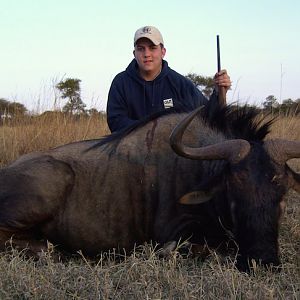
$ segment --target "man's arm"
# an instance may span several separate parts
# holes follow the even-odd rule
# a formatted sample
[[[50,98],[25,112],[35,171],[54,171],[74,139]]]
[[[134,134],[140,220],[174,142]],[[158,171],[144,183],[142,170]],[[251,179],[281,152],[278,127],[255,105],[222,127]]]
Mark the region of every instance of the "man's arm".
[[[117,85],[115,81],[113,81],[109,92],[106,113],[107,111],[107,121],[109,128],[112,132],[119,131],[135,123],[136,121],[137,120],[130,119],[128,116],[128,108],[126,102],[124,98],[121,94],[120,90]]]

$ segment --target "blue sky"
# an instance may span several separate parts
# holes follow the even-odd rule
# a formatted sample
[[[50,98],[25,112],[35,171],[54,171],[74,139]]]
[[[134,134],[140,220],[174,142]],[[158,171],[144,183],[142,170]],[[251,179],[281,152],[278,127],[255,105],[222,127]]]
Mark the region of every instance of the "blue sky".
[[[228,101],[248,102],[259,105],[270,95],[274,95],[279,100],[300,98],[300,1],[259,0],[245,1],[241,0],[213,1],[187,0],[158,1],[154,0],[147,2],[132,0],[123,1],[113,0],[108,1],[94,0],[0,0],[0,34],[1,38],[0,59],[0,98],[21,102],[29,109],[39,111],[53,108],[55,95],[53,85],[63,78],[81,78],[82,98],[87,106],[105,110],[108,90],[114,76],[125,69],[133,57],[133,36],[136,29],[145,25],[153,25],[159,28],[163,35],[167,52],[165,59],[173,69],[184,75],[191,72],[211,77],[216,71],[216,34],[220,35],[222,67],[227,69],[233,82],[232,89],[228,94]]]

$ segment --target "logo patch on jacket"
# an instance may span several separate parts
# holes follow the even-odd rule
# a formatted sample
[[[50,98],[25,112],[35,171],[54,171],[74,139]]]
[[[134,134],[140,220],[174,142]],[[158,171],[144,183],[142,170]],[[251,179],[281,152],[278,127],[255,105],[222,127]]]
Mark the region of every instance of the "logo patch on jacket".
[[[173,102],[172,98],[168,98],[170,99],[164,99],[163,101],[165,110],[166,109],[173,107]]]

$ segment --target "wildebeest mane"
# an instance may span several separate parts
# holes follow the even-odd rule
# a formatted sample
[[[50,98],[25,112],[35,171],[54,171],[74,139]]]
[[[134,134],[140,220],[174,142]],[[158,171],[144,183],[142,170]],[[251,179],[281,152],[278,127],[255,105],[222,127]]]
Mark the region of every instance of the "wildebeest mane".
[[[265,140],[264,139],[271,130],[271,126],[276,119],[268,115],[262,116],[257,108],[249,105],[239,106],[235,104],[231,104],[224,107],[222,107],[215,102],[209,100],[208,104],[203,111],[203,117],[206,123],[210,126],[222,132],[229,138],[244,139],[248,141],[253,141],[257,142]]]
[[[92,148],[96,148],[101,146],[105,144],[112,143],[116,146],[121,139],[136,129],[142,127],[149,122],[163,116],[176,113],[187,113],[191,111],[183,108],[169,108],[171,109],[164,110],[151,114],[140,120],[136,120],[136,122],[129,126],[121,130],[108,135],[102,137],[97,144],[92,147]]]
[[[234,138],[238,138],[256,142],[263,141],[267,134],[270,132],[270,128],[275,119],[271,117],[267,122],[267,116],[263,117],[259,117],[259,111],[257,108],[246,105],[241,107],[234,104],[228,105],[224,107],[220,106],[216,101],[208,101],[208,103],[201,111],[200,117],[204,120],[207,125],[219,131],[224,133],[226,137],[233,139]],[[91,147],[96,148],[105,145],[110,145],[110,147],[116,147],[121,139],[138,128],[142,127],[149,122],[160,117],[171,114],[180,113],[188,113],[189,111],[183,108],[178,109],[174,108],[170,108],[170,109],[157,112],[148,116],[141,120],[137,120],[134,124],[121,130],[105,136],[100,139],[98,143]]]

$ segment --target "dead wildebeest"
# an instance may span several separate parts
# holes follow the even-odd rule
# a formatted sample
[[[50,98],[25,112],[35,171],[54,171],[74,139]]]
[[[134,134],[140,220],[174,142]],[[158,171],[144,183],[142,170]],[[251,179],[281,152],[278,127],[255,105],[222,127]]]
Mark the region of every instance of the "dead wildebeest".
[[[27,248],[35,252],[45,248],[46,239],[71,253],[80,250],[87,255],[96,255],[101,251],[113,248],[132,249],[134,245],[148,241],[156,241],[162,245],[172,241],[189,238],[191,242],[216,247],[229,239],[228,232],[232,233],[238,248],[238,267],[242,270],[247,270],[249,261],[254,260],[265,265],[279,265],[278,244],[278,226],[283,198],[290,186],[300,192],[300,175],[292,171],[286,163],[289,159],[300,157],[300,141],[264,140],[270,129],[270,122],[256,121],[257,114],[254,110],[230,107],[220,107],[210,104],[201,110],[196,110],[190,113],[170,113],[141,122],[122,133],[114,134],[103,139],[77,142],[62,146],[45,152],[25,155],[0,171],[0,241],[2,248],[11,237],[14,245]]]

